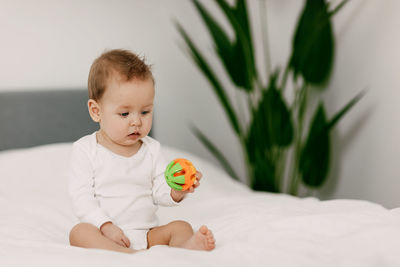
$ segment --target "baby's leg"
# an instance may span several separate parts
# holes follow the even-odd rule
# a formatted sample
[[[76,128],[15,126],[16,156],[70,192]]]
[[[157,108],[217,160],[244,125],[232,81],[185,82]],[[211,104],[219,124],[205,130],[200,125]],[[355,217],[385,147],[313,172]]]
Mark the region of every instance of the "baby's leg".
[[[76,246],[86,248],[96,248],[115,251],[120,252],[131,253],[135,252],[135,250],[128,248],[122,246],[109,239],[102,234],[98,228],[93,225],[86,223],[79,223],[73,227],[70,233],[69,239],[72,246]]]
[[[165,225],[153,228],[148,232],[148,247],[151,247],[155,245],[168,245],[173,247],[177,247],[198,250],[211,250],[215,248],[215,240],[213,236],[211,231],[205,226],[200,227],[198,232],[194,233],[192,228],[190,224],[184,221],[175,221]]]

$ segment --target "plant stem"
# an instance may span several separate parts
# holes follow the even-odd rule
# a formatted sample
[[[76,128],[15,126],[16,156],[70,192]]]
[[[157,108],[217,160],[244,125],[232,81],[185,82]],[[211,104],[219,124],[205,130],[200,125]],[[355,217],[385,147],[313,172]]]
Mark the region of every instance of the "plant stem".
[[[288,157],[287,156],[287,149],[285,148],[279,148],[277,158],[278,165],[277,163],[276,178],[276,182],[278,189],[279,192],[283,192],[284,186],[284,178],[285,176]]]
[[[253,174],[253,166],[251,162],[250,161],[248,153],[247,154],[246,138],[248,134],[248,131],[242,132],[242,135],[238,136],[241,145],[242,151],[243,156],[245,160],[245,164],[247,175],[246,183],[250,186],[254,179]],[[249,110],[250,111],[248,111],[251,117],[253,116],[253,105],[251,93],[247,93],[247,106]]]
[[[282,91],[284,91],[286,86],[287,79],[288,77],[289,71],[290,57],[285,67],[284,73],[282,78],[281,87],[280,87]]]
[[[243,112],[243,108],[240,99],[241,99],[239,95],[240,91],[241,90],[235,90],[235,98],[238,111],[238,120],[239,128],[244,129],[246,128],[246,122],[245,113]],[[240,135],[243,135],[243,131],[240,131]]]
[[[269,44],[268,31],[268,24],[267,15],[266,0],[260,0],[260,7],[259,12],[260,10],[261,30],[261,34],[263,42],[263,47],[265,60],[265,64],[267,79],[272,76],[271,75],[272,70],[271,57]],[[277,192],[281,192],[282,184],[282,169],[284,162],[282,155],[282,149],[278,147],[271,149],[271,159],[275,168],[276,166],[275,173],[275,181],[274,181]],[[261,87],[261,91],[263,91],[263,87]],[[268,127],[271,129],[272,126]],[[267,85],[269,82],[267,80]]]
[[[294,104],[293,110],[298,112],[296,116],[298,120],[297,125],[297,130],[295,134],[295,145],[293,153],[294,161],[292,165],[292,171],[290,184],[290,188],[289,192],[293,195],[298,195],[298,188],[300,180],[299,178],[299,174],[298,170],[301,150],[303,131],[304,116],[307,99],[307,84],[304,84],[301,89],[297,90],[296,98]]]
[[[260,9],[259,8],[260,13],[261,23],[261,27],[263,43],[264,53],[265,58],[266,70],[267,77],[270,77],[270,74],[272,70],[271,63],[271,58],[269,49],[268,28],[267,17],[266,0],[261,0]]]
[[[248,156],[246,144],[243,136],[242,138],[241,138],[239,138],[242,150],[242,154],[244,157],[246,169],[247,175],[246,184],[250,186],[254,178],[253,177],[253,170],[252,172],[253,167],[249,159],[249,154]]]

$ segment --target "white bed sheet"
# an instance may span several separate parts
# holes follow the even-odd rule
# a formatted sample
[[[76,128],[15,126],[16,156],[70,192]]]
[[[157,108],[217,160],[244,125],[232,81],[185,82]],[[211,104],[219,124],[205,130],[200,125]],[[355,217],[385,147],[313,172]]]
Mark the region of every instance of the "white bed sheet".
[[[388,210],[379,205],[367,201],[345,200],[320,201],[314,198],[301,199],[281,194],[256,193],[236,182],[214,165],[191,154],[168,147],[163,149],[167,158],[185,157],[191,160],[203,173],[204,177],[198,190],[183,201],[181,207],[161,208],[157,211],[162,224],[177,219],[189,221],[195,229],[204,224],[208,225],[213,231],[217,241],[215,250],[209,252],[193,251],[162,246],[157,246],[143,252],[131,255],[95,249],[85,249],[68,246],[68,234],[75,221],[67,195],[65,174],[68,167],[68,160],[71,149],[71,143],[47,145],[33,148],[0,152],[0,266],[192,266],[319,266],[400,266],[400,209]]]

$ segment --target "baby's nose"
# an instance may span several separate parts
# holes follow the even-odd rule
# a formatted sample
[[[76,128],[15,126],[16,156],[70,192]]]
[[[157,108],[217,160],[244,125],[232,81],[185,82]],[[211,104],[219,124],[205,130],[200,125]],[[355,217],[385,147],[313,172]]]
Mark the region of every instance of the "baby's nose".
[[[130,122],[131,122],[130,124],[134,126],[137,126],[141,124],[140,116],[137,115],[133,115]]]

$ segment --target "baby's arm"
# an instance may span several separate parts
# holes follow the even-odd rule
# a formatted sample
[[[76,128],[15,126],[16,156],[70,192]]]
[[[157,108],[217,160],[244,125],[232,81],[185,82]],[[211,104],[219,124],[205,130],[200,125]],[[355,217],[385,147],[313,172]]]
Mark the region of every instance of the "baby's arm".
[[[71,159],[69,179],[69,192],[75,213],[82,223],[84,222],[92,224],[99,228],[105,223],[111,221],[111,218],[101,209],[98,201],[95,196],[94,183],[94,172],[92,162],[91,162],[88,150],[81,144],[74,143]]]
[[[93,166],[88,151],[84,146],[75,143],[73,147],[71,162],[71,168],[69,178],[69,192],[75,212],[80,221],[83,222],[89,223],[99,228],[102,234],[116,243],[124,247],[129,247],[130,245],[129,239],[124,235],[122,230],[111,222],[111,218],[101,209],[98,201],[95,196]]]

